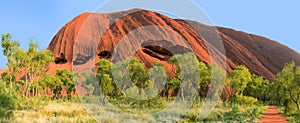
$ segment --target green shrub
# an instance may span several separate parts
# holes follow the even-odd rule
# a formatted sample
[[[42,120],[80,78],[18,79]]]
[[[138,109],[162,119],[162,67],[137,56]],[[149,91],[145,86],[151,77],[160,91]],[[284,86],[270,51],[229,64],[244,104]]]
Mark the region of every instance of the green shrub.
[[[250,97],[241,95],[237,95],[236,98],[236,103],[241,105],[252,106],[257,102],[257,99],[253,97]]]
[[[0,78],[0,119],[4,118],[9,119],[12,117],[12,111],[18,109],[20,109],[20,107],[23,101],[21,95],[16,92],[15,88],[11,88],[14,90],[11,90]]]
[[[17,106],[15,105],[17,104],[13,97],[8,95],[2,95],[1,93],[0,98],[0,108],[10,109],[11,110],[16,109]]]
[[[71,95],[68,100],[70,102],[76,103],[80,103],[80,99],[79,96],[75,95]]]
[[[223,116],[222,112],[218,111],[213,111],[212,113],[208,115],[208,117],[203,120],[206,121],[216,121],[222,119],[224,119],[224,114]]]
[[[126,96],[122,96],[117,98],[112,98],[108,100],[111,103],[124,111],[132,112],[132,111],[136,113],[139,112],[146,112],[150,113],[151,112],[155,112],[157,111],[165,108],[166,102],[164,98],[158,96],[148,100],[140,100],[134,99]]]
[[[248,118],[248,120],[252,122],[255,121],[256,118],[260,118],[259,117],[262,113],[262,111],[261,113],[257,107],[255,107],[253,108],[248,109],[244,112],[244,116]]]
[[[184,118],[188,120],[189,121],[195,121],[193,122],[198,121],[201,120],[199,118],[199,114],[195,113],[197,114],[193,113],[188,113],[184,115]]]
[[[5,108],[0,108],[0,121],[2,121],[4,119],[12,119],[10,118],[14,115],[13,114],[12,110],[9,110]]]
[[[242,112],[240,111],[238,106],[236,105],[234,105],[230,111],[229,109],[229,111],[224,113],[224,120],[227,121],[243,121],[244,119],[243,115],[242,117]]]
[[[287,117],[287,118],[289,121],[298,122],[296,123],[300,122],[300,111],[291,111],[283,115],[286,117]]]

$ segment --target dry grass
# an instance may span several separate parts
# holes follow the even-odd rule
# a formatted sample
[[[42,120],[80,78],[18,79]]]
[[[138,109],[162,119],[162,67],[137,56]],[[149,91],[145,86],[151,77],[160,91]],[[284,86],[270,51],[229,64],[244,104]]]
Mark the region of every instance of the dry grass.
[[[85,109],[82,104],[76,103],[67,102],[57,103],[56,101],[52,101],[47,105],[38,109],[34,110],[28,110],[14,111],[14,120],[11,122],[22,123],[71,123],[88,122],[93,123],[97,121],[92,118],[89,115]]]
[[[118,110],[106,105],[107,106],[101,105],[101,106],[93,104],[88,104],[84,105],[80,103],[70,102],[65,102],[51,101],[45,105],[38,108],[34,108],[30,110],[22,110],[14,111],[13,115],[14,117],[13,121],[8,120],[4,121],[0,121],[1,122],[29,123],[96,123],[98,119],[98,121],[102,123],[107,123],[130,122],[155,122],[176,121],[180,119],[178,116],[183,116],[177,113],[180,112],[184,109],[179,108],[179,106],[174,106],[171,111],[160,114],[153,115],[145,112],[143,112],[151,109],[146,108],[142,109],[143,111],[139,111],[135,109],[130,109],[126,108],[122,111]],[[213,121],[219,118],[225,118],[224,112],[229,112],[232,108],[231,106],[226,106],[220,103],[209,116],[208,119],[212,119],[210,120]],[[196,104],[192,106],[183,120],[182,118],[181,122],[187,122],[196,121],[201,105],[200,101]],[[249,107],[240,106],[239,109],[240,112],[245,112]],[[85,107],[89,107],[88,109],[92,109],[91,114],[88,113]],[[265,107],[259,107],[259,111],[264,110]],[[97,117],[94,119],[93,115]]]

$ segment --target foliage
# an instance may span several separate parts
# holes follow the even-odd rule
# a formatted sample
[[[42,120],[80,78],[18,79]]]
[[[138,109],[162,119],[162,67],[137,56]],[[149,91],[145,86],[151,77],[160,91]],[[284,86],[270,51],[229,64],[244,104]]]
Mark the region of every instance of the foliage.
[[[3,118],[5,118],[10,119],[12,115],[12,111],[15,110],[22,108],[20,107],[23,99],[22,100],[22,96],[18,94],[16,88],[11,88],[9,87],[10,83],[5,82],[8,80],[3,80],[3,78],[1,78],[0,81],[0,119]]]
[[[161,93],[165,94],[166,89],[165,89],[167,81],[168,81],[168,77],[167,77],[165,69],[163,65],[159,63],[155,63],[155,66],[149,69],[148,71],[149,75],[149,79],[150,83],[153,83],[146,89],[150,89],[155,90],[157,91],[153,93],[156,94],[159,92],[163,92]]]
[[[145,69],[145,68],[144,64],[140,62],[137,58],[131,58],[129,63],[128,68],[129,74],[133,84],[134,84],[141,89],[141,93],[142,92],[144,88],[148,87],[150,83],[150,81],[148,81],[148,75]]]
[[[112,75],[112,63],[109,61],[105,59],[101,59],[100,61],[96,63],[97,68],[97,72],[96,76],[99,83],[95,83],[94,86],[95,88],[96,86],[96,91],[99,92],[101,90],[101,91],[104,95],[111,96],[117,96],[119,92],[116,86],[113,82]],[[99,89],[99,84],[101,88],[101,89]],[[98,88],[96,85],[95,87],[95,84],[98,85]]]
[[[228,74],[228,79],[230,83],[229,84],[230,86],[233,90],[236,96],[237,95],[243,93],[244,89],[246,88],[248,83],[252,81],[251,73],[249,71],[246,67],[242,65],[243,66],[239,66],[234,70]]]
[[[43,90],[47,90],[49,87],[51,91],[54,95],[54,98],[58,98],[61,97],[62,86],[63,84],[61,80],[55,75],[51,74],[44,74],[40,80],[39,79],[40,86],[41,86]],[[46,91],[45,93],[47,93]]]
[[[62,85],[66,90],[68,97],[68,99],[71,95],[71,93],[75,91],[75,82],[73,80],[73,75],[72,71],[71,71],[67,69],[62,69],[64,70],[57,70],[56,73],[56,77],[61,81]]]
[[[255,75],[252,75],[252,81],[249,82],[246,88],[245,87],[244,95],[254,97],[260,100],[265,101],[266,101],[268,97],[267,97],[268,95],[269,89],[268,87],[270,83],[269,81],[264,79],[263,77]]]
[[[82,84],[82,88],[83,86],[87,92],[87,95],[91,95],[93,94],[97,95],[96,92],[100,92],[100,90],[95,90],[99,88],[98,80],[97,79],[95,75],[92,71],[85,71],[85,72],[75,75],[75,81],[79,81],[77,82],[81,81],[82,82],[81,86]]]
[[[199,63],[196,57],[193,53],[190,52],[182,54],[177,54],[170,58],[168,62],[176,67],[176,72],[175,81],[170,81],[176,83],[172,85],[178,85],[176,84],[179,80],[180,82],[180,87],[179,94],[180,92],[180,97],[184,102],[185,96],[188,93],[193,93],[198,91],[198,89],[200,81],[198,75],[199,77],[199,71],[198,67],[194,67],[194,66],[198,66],[198,62]],[[171,89],[173,89],[172,87]]]
[[[257,99],[253,97],[244,96],[242,95],[236,95],[236,103],[242,105],[250,106],[254,106],[254,105],[257,101]]]
[[[288,120],[289,121],[297,123],[300,122],[300,111],[291,111],[284,114],[284,115]]]
[[[38,44],[30,40],[28,49],[21,49],[18,41],[13,41],[10,34],[2,35],[1,45],[3,49],[3,55],[7,57],[7,65],[10,72],[4,72],[0,78],[0,118],[10,119],[14,113],[20,110],[32,111],[42,110],[43,115],[59,117],[74,117],[79,114],[84,116],[88,114],[84,111],[79,111],[74,109],[74,112],[60,111],[46,111],[43,104],[47,104],[55,98],[57,103],[62,104],[68,102],[79,103],[79,97],[74,95],[76,82],[75,84],[74,80],[78,81],[88,91],[87,96],[82,97],[85,103],[96,103],[109,101],[124,111],[143,114],[162,110],[170,101],[174,92],[178,91],[180,99],[184,100],[187,93],[198,91],[200,95],[197,100],[193,105],[192,110],[197,110],[202,104],[203,99],[206,95],[212,99],[219,99],[222,88],[221,83],[226,79],[226,85],[233,94],[234,98],[230,100],[235,102],[227,104],[225,100],[226,106],[217,106],[217,110],[212,113],[206,120],[215,120],[225,122],[237,121],[238,122],[251,122],[261,116],[262,109],[258,102],[262,101],[266,104],[269,103],[283,106],[285,110],[285,115],[292,120],[299,119],[300,115],[300,66],[297,67],[294,62],[285,65],[282,71],[277,74],[273,83],[260,76],[252,75],[246,67],[242,65],[230,72],[226,78],[224,70],[215,64],[206,64],[197,60],[196,56],[191,53],[177,54],[168,60],[174,69],[175,76],[167,77],[164,66],[158,62],[155,62],[153,67],[146,70],[144,64],[134,57],[113,64],[109,61],[105,59],[99,60],[96,64],[96,71],[87,71],[76,76],[69,70],[65,69],[56,71],[56,74],[50,74],[46,73],[46,66],[54,60],[50,51],[40,49]],[[194,112],[190,112],[183,116],[188,122],[200,122],[199,114]],[[61,99],[64,90],[69,98]],[[85,121],[96,122],[92,119],[88,118],[81,121]],[[39,115],[34,115],[34,117],[39,117]],[[48,91],[52,92],[49,95]],[[168,98],[165,98],[166,94]]]
[[[44,90],[44,92],[47,96],[48,95],[47,91],[48,87],[54,95],[53,98],[59,99],[57,98],[62,98],[62,92],[65,88],[68,99],[72,96],[72,92],[75,92],[75,83],[73,79],[73,74],[70,70],[66,69],[62,69],[64,70],[58,70],[57,69],[56,74],[49,74],[47,73],[43,75],[39,81],[38,80],[41,90]]]
[[[31,40],[30,41],[28,50],[21,49],[19,46],[20,46],[19,42],[11,40],[11,35],[9,34],[5,34],[7,35],[2,35],[2,42],[1,46],[2,46],[4,55],[7,56],[8,62],[7,60],[7,64],[12,75],[9,76],[10,88],[12,88],[13,82],[12,83],[13,77],[14,76],[19,76],[17,75],[25,76],[25,88],[23,92],[24,96],[29,96],[29,93],[32,93],[34,95],[39,95],[39,85],[38,81],[41,77],[46,72],[46,68],[44,66],[48,64],[54,60],[52,56],[50,51],[46,50],[41,50],[39,49],[39,45]]]
[[[150,99],[144,100],[137,99],[131,98],[127,96],[122,96],[114,99],[110,99],[109,101],[123,111],[127,112],[136,113],[150,113],[150,114],[161,110],[165,108],[166,104],[166,100],[163,98],[159,96],[154,97]],[[132,89],[127,90],[129,91],[132,91]],[[136,93],[137,92],[132,92],[134,93]]]
[[[198,63],[199,74],[200,80],[199,89],[206,89],[211,81],[211,71],[207,66],[205,63],[201,62]]]
[[[296,67],[294,62],[291,63],[286,65],[281,72],[279,72],[276,76],[276,78],[272,87],[274,87],[274,90],[271,92],[275,94],[273,100],[276,100],[278,104],[285,107],[285,112],[287,112],[291,111],[296,108],[299,112],[300,110],[300,92],[299,90],[300,86],[299,81],[300,83],[300,67]],[[295,106],[292,105],[294,104]],[[276,93],[275,91],[276,89]]]
[[[16,73],[18,69],[17,70],[17,65],[18,63],[14,60],[14,56],[15,52],[19,48],[20,44],[18,41],[12,41],[12,37],[11,34],[7,33],[9,34],[2,34],[1,45],[3,49],[3,55],[7,57],[7,61],[8,60],[6,65],[7,65],[10,71],[14,74]],[[13,80],[12,80],[14,75],[9,75],[9,80],[8,78],[10,85],[10,89],[14,88],[13,87]]]

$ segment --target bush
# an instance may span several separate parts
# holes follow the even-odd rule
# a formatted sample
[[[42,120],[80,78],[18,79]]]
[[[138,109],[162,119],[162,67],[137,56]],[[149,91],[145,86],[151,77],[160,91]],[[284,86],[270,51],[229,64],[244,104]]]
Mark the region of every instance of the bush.
[[[237,104],[249,106],[253,106],[257,101],[257,99],[253,97],[250,97],[241,95],[237,95],[236,98],[236,100]]]
[[[45,106],[50,102],[46,99],[48,98],[34,97],[36,98],[28,98],[24,99],[22,103],[21,102],[22,106],[21,104],[20,109],[32,109],[36,111],[37,110],[41,107]],[[47,100],[44,100],[45,99]]]
[[[5,83],[1,80],[0,81],[0,118],[3,118],[10,119],[11,116],[12,118],[12,111],[16,109],[19,109],[22,103],[22,99],[21,95],[20,95],[14,90],[10,90]]]
[[[16,104],[17,104],[13,97],[12,96],[0,94],[0,108],[5,108],[6,109],[13,110],[17,108]]]
[[[244,112],[244,116],[248,118],[250,121],[253,121],[260,116],[260,113],[258,108],[256,107],[248,109]]]
[[[151,99],[145,100],[139,100],[135,99],[125,96],[120,96],[122,97],[108,99],[109,102],[116,106],[124,111],[138,113],[146,112],[149,113],[157,112],[157,111],[165,108],[166,102],[164,98],[158,96]]]
[[[201,120],[199,118],[199,114],[192,113],[188,113],[184,115],[184,118],[188,120],[189,121],[195,121],[193,122],[198,121]]]
[[[289,121],[298,122],[296,123],[300,122],[300,111],[291,111],[285,114],[283,115],[288,118]]]
[[[204,121],[215,121],[220,119],[224,119],[224,116],[221,111],[218,111],[216,110],[214,111],[210,114],[209,114],[207,118],[204,119]]]
[[[242,113],[237,105],[236,105],[234,106],[233,106],[231,110],[227,112],[224,113],[224,118],[223,120],[227,122],[240,121],[244,121],[245,119],[244,115],[243,117],[243,111]]]
[[[2,122],[3,119],[11,119],[12,115],[12,110],[9,110],[5,108],[0,108],[0,121]]]
[[[80,96],[75,95],[71,95],[68,99],[67,101],[75,103],[81,103],[81,101],[79,97]]]

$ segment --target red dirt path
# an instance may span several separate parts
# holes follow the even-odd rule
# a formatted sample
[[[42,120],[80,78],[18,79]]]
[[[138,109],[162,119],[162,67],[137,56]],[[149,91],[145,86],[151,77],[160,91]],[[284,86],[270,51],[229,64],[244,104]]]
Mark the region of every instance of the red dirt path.
[[[262,118],[260,122],[261,123],[288,123],[286,118],[280,115],[278,109],[277,111],[277,107],[275,106],[270,106],[264,113]]]

